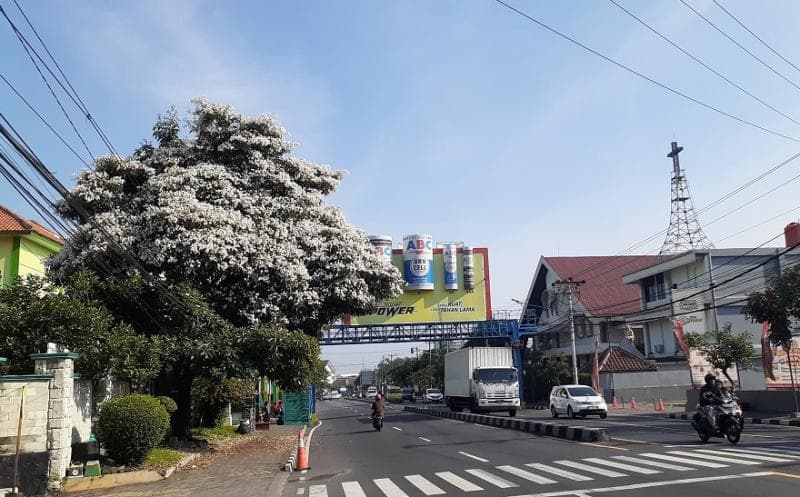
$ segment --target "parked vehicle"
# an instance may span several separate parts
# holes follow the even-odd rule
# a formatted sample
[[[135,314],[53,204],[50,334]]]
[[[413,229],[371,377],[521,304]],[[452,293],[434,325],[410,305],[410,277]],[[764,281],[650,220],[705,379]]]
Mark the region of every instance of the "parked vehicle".
[[[409,388],[404,388],[402,389],[401,390],[401,400],[404,401],[408,401],[413,403],[416,402],[416,397],[414,392],[413,389]]]
[[[574,419],[578,416],[585,417],[588,415],[598,415],[603,419],[607,417],[608,409],[607,405],[603,397],[592,388],[585,385],[574,385],[561,385],[553,387],[550,394],[550,409],[553,418],[557,418],[560,414],[564,414],[569,418]]]
[[[333,400],[337,400],[342,398],[342,394],[337,391],[334,391],[330,393],[330,399]]]
[[[382,430],[383,424],[383,416],[378,414],[376,414],[372,416],[373,427],[376,431],[380,432]]]
[[[739,441],[744,424],[741,407],[735,397],[728,393],[720,396],[717,404],[713,406],[714,412],[716,416],[716,423],[712,425],[712,420],[707,417],[702,415],[699,411],[694,414],[691,424],[698,434],[701,441],[705,443],[712,437],[725,438],[731,443],[735,445]]]
[[[439,389],[435,388],[429,388],[425,390],[423,395],[423,399],[425,403],[443,403],[444,397],[442,393]]]
[[[510,416],[515,416],[520,404],[518,374],[513,364],[512,351],[510,347],[473,347],[450,352],[445,355],[445,400],[451,410],[458,412],[467,407],[473,412],[500,411],[507,411]]]
[[[386,393],[385,397],[387,402],[396,403],[402,403],[402,388],[395,386],[389,386]]]
[[[377,388],[374,386],[369,386],[366,393],[366,398],[371,400],[375,400],[374,399],[378,392],[377,393]]]

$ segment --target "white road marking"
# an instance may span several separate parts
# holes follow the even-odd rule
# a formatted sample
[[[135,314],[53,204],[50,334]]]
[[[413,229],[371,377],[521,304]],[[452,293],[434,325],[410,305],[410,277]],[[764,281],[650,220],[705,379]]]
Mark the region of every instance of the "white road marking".
[[[405,478],[422,492],[426,495],[441,495],[446,493],[445,491],[420,475],[416,474],[414,475],[406,475]]]
[[[304,476],[302,476],[300,477],[299,478],[300,481],[305,481],[306,479],[306,477]]]
[[[638,455],[641,456],[673,462],[705,467],[715,469],[729,466],[726,464],[721,464],[708,461],[699,461],[686,459],[659,453],[643,453]]]
[[[366,497],[366,495],[361,487],[358,482],[354,481],[350,481],[348,482],[342,482],[342,486],[346,497]]]
[[[705,482],[769,476],[773,474],[773,472],[761,472],[703,477],[677,480],[659,481],[626,485],[622,486],[600,488],[576,490],[571,490],[534,494],[518,495],[513,497],[538,497],[583,496],[596,493],[615,493],[644,488],[649,488],[676,485],[700,483]]]
[[[795,451],[788,448],[779,447],[773,448],[772,447],[766,448],[762,447],[758,447],[757,451],[765,454],[766,455],[774,455],[779,457],[800,458],[800,452]],[[730,449],[722,449],[725,450],[732,450]]]
[[[483,458],[464,452],[460,452],[458,453],[462,455],[482,462],[487,463],[490,461],[487,459]]]
[[[532,482],[540,484],[553,484],[558,483],[553,480],[510,465],[505,465],[503,466],[497,466],[497,469],[501,470],[513,475]]]
[[[761,461],[774,462],[794,462],[794,459],[774,457],[774,455],[770,456],[755,454],[741,450],[732,450],[734,451],[725,450],[725,452],[713,450],[698,450],[695,452],[700,452],[717,455],[727,456],[726,455]]]
[[[312,485],[309,489],[309,497],[327,497],[327,490],[326,485]]]
[[[595,478],[575,473],[569,471],[554,467],[539,463],[531,463],[525,465],[536,469],[575,481],[589,481]]]
[[[618,459],[624,461],[636,463],[642,465],[652,466],[670,470],[679,471],[692,471],[697,469],[685,466],[675,465],[659,461],[655,461],[647,460],[635,457],[623,456],[611,456],[615,459]]]
[[[307,470],[302,470],[299,472],[303,475],[304,475],[309,471]]]
[[[465,492],[479,491],[483,491],[483,488],[451,472],[439,472],[435,473],[438,477]]]
[[[423,437],[418,437],[419,439],[424,441],[427,442],[431,442],[431,440]]]
[[[578,462],[566,460],[561,460],[559,461],[554,461],[554,463],[597,474],[604,476],[615,478],[628,476],[627,474],[595,467],[590,465],[585,464]]]
[[[376,485],[383,493],[387,497],[408,497],[408,495],[393,482],[387,478],[382,478],[373,480]]]
[[[669,453],[681,456],[698,458],[707,461],[715,461],[723,463],[753,465],[762,464],[759,462],[742,460],[731,457],[726,457],[718,455],[710,455],[699,453],[702,449],[699,449],[691,452],[685,451],[669,451]]]
[[[646,468],[642,468],[628,464],[613,461],[609,461],[599,458],[585,458],[584,461],[590,462],[596,464],[607,466],[623,470],[641,474],[649,475],[661,473],[661,471]]]
[[[305,492],[305,488],[298,488],[297,491],[297,495],[303,495]]]
[[[398,431],[402,431],[400,432],[404,431],[400,428],[398,427],[391,427],[394,429]]]
[[[762,435],[746,433],[742,433],[742,436],[756,437],[759,438],[782,438],[780,437],[770,436],[766,435]]]
[[[519,486],[509,481],[492,474],[486,471],[479,469],[467,469],[466,472],[491,484],[496,486],[500,488],[507,488],[516,487]]]

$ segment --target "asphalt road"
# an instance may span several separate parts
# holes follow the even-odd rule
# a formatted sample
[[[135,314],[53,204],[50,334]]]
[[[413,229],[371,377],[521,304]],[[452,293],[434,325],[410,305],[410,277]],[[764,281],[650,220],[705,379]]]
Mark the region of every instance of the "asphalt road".
[[[384,431],[377,433],[371,427],[368,404],[346,400],[319,402],[319,413],[323,423],[313,434],[310,451],[311,470],[291,474],[283,496],[334,497],[405,497],[471,494],[490,497],[568,496],[585,497],[603,494],[622,497],[645,496],[652,497],[673,496],[678,492],[690,492],[707,497],[796,497],[800,492],[800,428],[774,426],[746,426],[751,437],[734,446],[722,441],[701,445],[686,423],[654,417],[613,416],[603,421],[619,439],[603,444],[578,443],[404,412],[397,408],[386,410]],[[584,426],[601,425],[598,419],[577,420]]]

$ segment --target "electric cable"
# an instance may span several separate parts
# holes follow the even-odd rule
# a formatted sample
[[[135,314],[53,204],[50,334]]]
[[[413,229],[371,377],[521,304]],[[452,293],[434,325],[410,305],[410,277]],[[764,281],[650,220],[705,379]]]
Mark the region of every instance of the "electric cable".
[[[709,104],[658,81],[590,47],[563,33],[507,3],[503,0],[494,0],[499,4],[556,35],[587,51],[628,72],[686,100],[690,101],[702,107],[746,125],[776,136],[795,142],[800,143],[800,139],[784,134],[740,117]]]

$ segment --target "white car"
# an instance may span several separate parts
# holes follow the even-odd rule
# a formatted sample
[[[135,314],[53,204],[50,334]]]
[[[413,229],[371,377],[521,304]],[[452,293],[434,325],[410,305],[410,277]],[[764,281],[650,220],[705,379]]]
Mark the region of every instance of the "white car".
[[[371,400],[374,399],[378,392],[376,387],[368,387],[367,392],[367,398]]]
[[[425,403],[443,403],[443,394],[439,389],[435,388],[429,388],[424,391],[423,398]]]
[[[341,393],[335,391],[330,393],[330,399],[333,400],[337,400],[342,398],[342,397]]]
[[[569,418],[574,419],[578,416],[584,417],[587,415],[599,415],[600,418],[606,418],[608,411],[607,405],[603,397],[592,388],[585,385],[562,385],[553,387],[550,396],[550,409],[553,418],[557,418],[560,414],[564,414]]]

